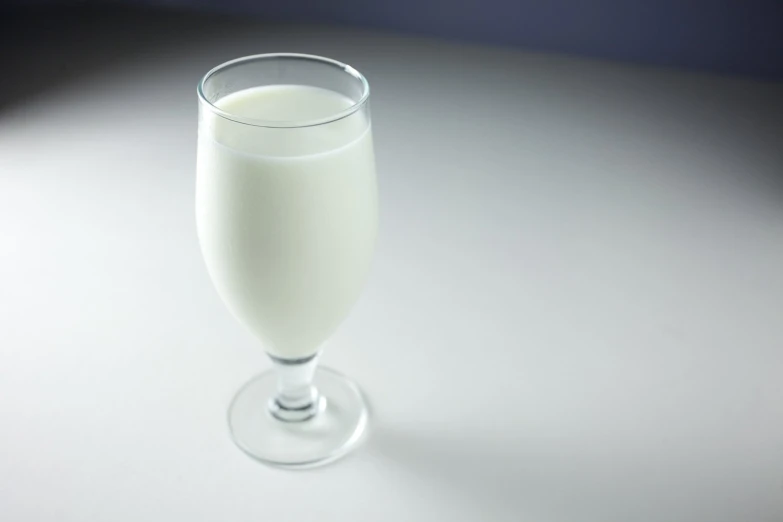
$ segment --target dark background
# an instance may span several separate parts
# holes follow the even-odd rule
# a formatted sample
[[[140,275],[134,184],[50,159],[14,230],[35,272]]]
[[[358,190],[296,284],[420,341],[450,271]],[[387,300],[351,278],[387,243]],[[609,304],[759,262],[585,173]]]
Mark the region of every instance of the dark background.
[[[598,58],[693,69],[774,80],[783,79],[783,2],[775,0],[717,1],[689,0],[553,0],[536,2],[531,0],[466,0],[453,2],[441,0],[400,0],[392,1],[350,0],[111,0],[87,2],[63,0],[0,0],[3,23],[0,29],[8,34],[10,28],[36,24],[35,17],[47,10],[50,21],[44,32],[58,30],[51,22],[53,16],[89,17],[113,11],[132,18],[132,13],[154,9],[168,12],[165,16],[190,16],[194,13],[222,13],[273,21],[342,24],[493,44],[518,46],[537,51],[564,53]],[[14,44],[6,40],[4,47]]]

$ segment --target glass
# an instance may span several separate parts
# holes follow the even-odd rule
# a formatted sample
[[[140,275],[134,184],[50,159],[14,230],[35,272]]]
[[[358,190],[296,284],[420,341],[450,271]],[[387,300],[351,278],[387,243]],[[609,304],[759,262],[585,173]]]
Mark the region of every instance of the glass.
[[[234,316],[258,338],[273,362],[273,369],[250,380],[239,391],[229,407],[229,427],[237,446],[256,459],[277,466],[304,467],[325,463],[343,455],[359,443],[367,423],[368,410],[359,388],[342,374],[317,366],[321,345],[340,324],[360,295],[370,264],[377,231],[377,190],[369,111],[369,85],[363,76],[352,67],[323,57],[294,54],[270,54],[240,58],[221,65],[208,72],[198,86],[199,110],[196,200],[197,229],[203,257],[217,291]]]

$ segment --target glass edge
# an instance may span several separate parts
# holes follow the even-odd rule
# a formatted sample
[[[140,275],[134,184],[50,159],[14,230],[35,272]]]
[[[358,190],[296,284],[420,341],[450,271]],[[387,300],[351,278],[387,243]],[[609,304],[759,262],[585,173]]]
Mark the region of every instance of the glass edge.
[[[198,99],[213,113],[223,118],[237,123],[256,127],[273,128],[297,128],[310,127],[327,124],[341,120],[353,114],[362,108],[369,101],[370,89],[369,84],[364,75],[351,66],[336,60],[316,55],[293,53],[265,53],[236,58],[220,64],[212,68],[202,77],[197,86]],[[270,58],[293,58],[320,62],[338,67],[348,74],[358,79],[362,83],[363,91],[361,98],[348,108],[327,117],[313,120],[291,121],[270,121],[244,117],[224,111],[208,100],[204,94],[203,87],[206,81],[214,74],[227,67],[247,62]]]

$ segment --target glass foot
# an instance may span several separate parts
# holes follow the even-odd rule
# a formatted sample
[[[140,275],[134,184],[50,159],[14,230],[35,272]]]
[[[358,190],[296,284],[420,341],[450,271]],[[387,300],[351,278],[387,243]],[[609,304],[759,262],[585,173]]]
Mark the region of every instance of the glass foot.
[[[239,390],[230,405],[228,417],[230,431],[234,441],[245,453],[266,464],[282,467],[302,468],[318,466],[336,460],[350,451],[361,441],[367,424],[368,411],[359,388],[346,377],[330,369],[318,367],[312,382],[320,395],[316,413],[306,420],[289,422],[275,417],[269,406],[269,400],[277,393],[278,377],[275,371],[271,370],[254,377]]]

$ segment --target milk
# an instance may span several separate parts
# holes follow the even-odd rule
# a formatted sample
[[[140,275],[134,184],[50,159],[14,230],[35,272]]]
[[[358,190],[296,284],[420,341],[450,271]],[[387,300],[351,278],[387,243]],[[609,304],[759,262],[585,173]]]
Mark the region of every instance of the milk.
[[[368,113],[362,109],[335,122],[305,127],[271,128],[237,123],[202,107],[198,150],[196,200],[198,237],[208,270],[218,292],[232,313],[262,341],[265,351],[282,358],[300,358],[314,354],[345,317],[359,295],[369,268],[377,231],[377,193],[371,132]],[[306,86],[267,86],[238,91],[217,101],[215,105],[227,113],[272,122],[323,120],[352,106],[351,100],[332,91]]]

